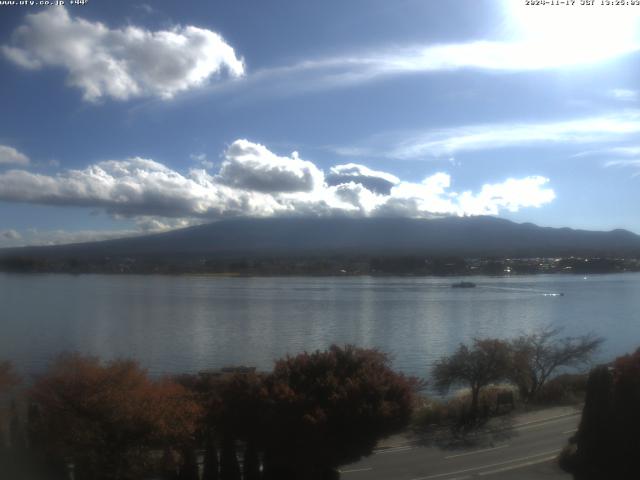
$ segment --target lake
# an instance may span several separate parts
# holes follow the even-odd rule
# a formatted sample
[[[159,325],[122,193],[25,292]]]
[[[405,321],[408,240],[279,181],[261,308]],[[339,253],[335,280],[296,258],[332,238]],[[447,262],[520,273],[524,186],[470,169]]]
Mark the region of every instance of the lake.
[[[98,355],[104,358],[134,357],[154,374],[184,372],[242,364],[268,371],[279,356],[323,348],[335,343],[379,348],[392,355],[394,368],[422,377],[439,357],[452,352],[459,343],[477,337],[509,337],[546,325],[562,326],[566,335],[579,335],[590,331],[607,338],[597,360],[607,360],[640,347],[640,274],[626,274],[582,276],[562,275],[541,275],[506,278],[482,277],[467,278],[478,285],[472,289],[454,289],[450,285],[465,278],[399,277],[331,277],[228,278],[195,276],[41,275],[0,274],[0,359],[12,359],[23,373],[41,371],[51,357],[61,351],[77,351]]]

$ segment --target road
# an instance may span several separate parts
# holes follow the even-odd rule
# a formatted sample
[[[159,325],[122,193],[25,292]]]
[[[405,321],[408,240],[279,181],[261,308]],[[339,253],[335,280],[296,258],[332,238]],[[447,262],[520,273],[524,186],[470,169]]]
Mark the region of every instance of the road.
[[[571,476],[563,472],[557,467],[555,459],[560,451],[567,443],[568,438],[575,432],[580,418],[579,413],[548,418],[532,422],[514,425],[477,438],[473,446],[464,448],[443,448],[431,446],[407,445],[399,445],[375,452],[373,455],[353,464],[340,468],[342,480],[460,480],[478,478],[497,480],[507,479],[530,480],[549,479],[570,480]]]

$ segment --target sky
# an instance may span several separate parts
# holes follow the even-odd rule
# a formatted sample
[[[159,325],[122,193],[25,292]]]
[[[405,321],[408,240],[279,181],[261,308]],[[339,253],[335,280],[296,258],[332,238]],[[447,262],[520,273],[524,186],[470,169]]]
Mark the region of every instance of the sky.
[[[640,5],[580,5],[526,5],[526,0],[363,0],[310,2],[297,0],[220,2],[156,0],[150,2],[92,0],[46,5],[0,1],[0,247],[85,241],[148,233],[236,217],[325,216],[432,218],[446,216],[489,215],[546,226],[601,230],[624,228],[640,234]]]

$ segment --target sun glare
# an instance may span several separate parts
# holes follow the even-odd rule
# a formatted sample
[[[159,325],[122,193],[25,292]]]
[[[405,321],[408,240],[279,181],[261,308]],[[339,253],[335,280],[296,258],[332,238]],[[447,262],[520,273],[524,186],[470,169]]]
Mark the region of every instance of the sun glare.
[[[507,17],[508,31],[512,40],[530,45],[526,51],[532,56],[531,60],[537,63],[542,59],[551,66],[588,64],[606,60],[639,50],[640,46],[640,8],[624,8],[614,5],[604,5],[598,0],[589,5],[584,5],[578,0],[572,5],[528,5],[525,1],[502,0]]]

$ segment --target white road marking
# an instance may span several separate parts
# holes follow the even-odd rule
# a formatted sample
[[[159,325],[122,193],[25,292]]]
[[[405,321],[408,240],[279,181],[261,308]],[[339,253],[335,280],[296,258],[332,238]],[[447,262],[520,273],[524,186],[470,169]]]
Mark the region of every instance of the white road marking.
[[[366,471],[370,471],[373,469],[370,467],[365,467],[367,468],[362,468],[346,470],[339,470],[339,471],[341,474],[350,473],[362,472]]]
[[[504,444],[495,447],[463,453],[444,457],[446,459],[451,459],[470,455],[477,454],[481,453],[495,450],[508,447],[510,445],[508,444]]]
[[[515,429],[535,424],[543,424],[558,421],[576,416],[581,415],[581,412],[572,413],[566,414],[550,417],[544,419],[531,421],[513,425],[511,428]]]
[[[410,480],[426,480],[465,473],[478,470],[505,465],[517,462],[524,461],[538,457],[553,454],[554,456],[558,454],[560,450],[556,450],[552,451],[549,451],[525,457],[522,457],[509,460],[492,464],[478,466],[456,471],[415,478]]]
[[[408,446],[404,447],[400,447],[392,448],[381,450],[374,452],[374,455],[384,454],[400,452],[411,450],[415,448],[416,447],[411,446]]]
[[[542,428],[552,423],[560,422],[569,418],[570,417],[560,417],[556,418],[542,422],[538,422],[529,424],[522,424],[519,426],[517,425],[512,428],[515,430],[527,430],[537,428]]]
[[[547,462],[557,458],[557,454],[556,454],[537,460],[515,465],[505,467],[489,471],[481,472],[478,473],[479,476],[484,476],[508,471],[538,464]]]
[[[562,434],[568,434],[576,432],[578,429],[576,428],[574,429],[562,432]]]

